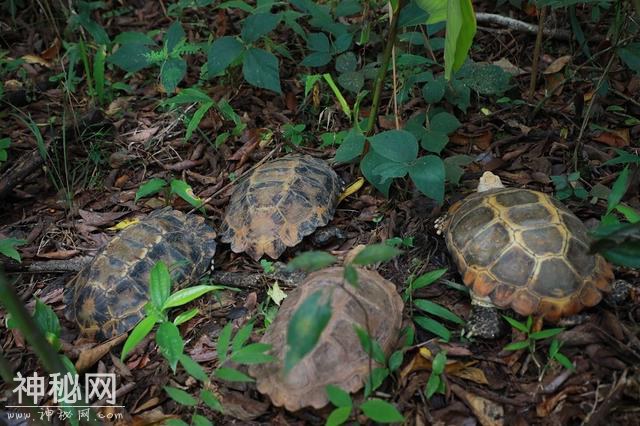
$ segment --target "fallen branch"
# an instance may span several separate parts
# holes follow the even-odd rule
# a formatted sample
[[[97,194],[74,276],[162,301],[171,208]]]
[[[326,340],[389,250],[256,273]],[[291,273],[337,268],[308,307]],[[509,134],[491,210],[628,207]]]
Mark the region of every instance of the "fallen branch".
[[[496,14],[486,13],[476,13],[476,20],[478,24],[493,24],[503,26],[513,30],[520,31],[532,34],[537,34],[539,30],[538,25],[531,24],[512,18]],[[551,29],[545,28],[543,30],[543,34],[548,37],[568,41],[572,39],[572,34],[570,31],[562,29]]]

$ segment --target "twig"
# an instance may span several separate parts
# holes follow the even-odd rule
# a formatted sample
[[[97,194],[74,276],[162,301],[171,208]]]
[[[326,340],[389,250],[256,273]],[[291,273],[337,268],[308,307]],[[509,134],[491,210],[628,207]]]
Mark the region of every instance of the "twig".
[[[393,102],[395,123],[396,129],[400,129],[400,124],[399,119],[397,97],[397,78],[396,59],[395,42],[392,49],[391,61],[392,59],[392,70],[393,96],[392,100]],[[388,17],[391,25],[392,23],[393,17],[391,12]],[[392,12],[392,7],[391,2],[388,2],[389,11]]]
[[[539,25],[534,49],[532,66],[530,80],[529,95],[529,99],[533,100],[535,92],[537,80],[539,59],[540,59],[542,47],[542,42],[544,31],[544,24],[546,17],[547,7],[543,7],[540,10],[539,21]]]
[[[504,26],[510,29],[532,34],[538,34],[539,30],[539,26],[521,21],[512,18],[490,13],[476,13],[476,20],[478,24],[492,24]],[[572,39],[572,35],[570,31],[561,29],[543,29],[543,34],[548,37],[567,41]]]

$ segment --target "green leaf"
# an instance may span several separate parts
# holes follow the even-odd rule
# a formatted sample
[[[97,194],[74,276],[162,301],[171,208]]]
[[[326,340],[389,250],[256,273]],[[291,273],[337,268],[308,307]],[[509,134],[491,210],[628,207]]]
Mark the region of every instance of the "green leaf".
[[[170,322],[162,322],[158,328],[156,335],[156,341],[162,354],[168,362],[174,372],[183,353],[184,343],[180,334],[179,330],[176,325]]]
[[[444,340],[446,342],[450,341],[451,335],[449,330],[443,325],[441,323],[430,318],[419,316],[415,316],[414,320],[419,326]]]
[[[417,159],[412,165],[409,170],[409,174],[417,188],[424,194],[441,204],[444,198],[445,171],[443,162],[438,156],[428,155]]]
[[[169,419],[164,422],[164,426],[190,426],[189,424],[182,420],[174,418],[170,418],[172,419]]]
[[[414,136],[410,132],[403,130],[389,130],[375,135],[368,138],[372,148],[377,154],[389,160],[397,162],[408,162],[416,159],[418,152],[418,144]]]
[[[345,89],[355,94],[358,94],[364,86],[364,76],[363,72],[359,71],[351,71],[340,74],[337,79],[338,83]]]
[[[361,155],[365,145],[365,137],[361,133],[354,129],[351,128],[341,144],[336,151],[335,158],[335,163],[346,163],[355,159]]]
[[[453,322],[457,324],[464,325],[464,320],[446,308],[436,303],[423,299],[414,300],[414,305],[425,312],[430,314],[447,320]]]
[[[209,292],[227,289],[223,286],[213,285],[198,285],[196,286],[188,287],[175,292],[168,297],[162,307],[162,310],[166,310],[170,308],[184,305],[200,297]]]
[[[280,14],[264,13],[257,13],[247,17],[244,21],[241,33],[241,38],[247,43],[252,43],[256,41],[261,37],[267,34],[275,29],[280,21],[281,18]]]
[[[365,415],[370,419],[376,422],[383,423],[387,423],[404,422],[404,418],[398,411],[395,406],[383,400],[373,398],[364,402],[360,407]]]
[[[207,374],[199,364],[194,360],[186,354],[182,354],[179,358],[180,363],[187,373],[196,379],[204,383],[208,378]]]
[[[232,353],[239,351],[248,340],[250,337],[253,330],[253,323],[248,323],[239,330],[235,335],[232,341]]]
[[[143,69],[151,65],[151,61],[148,59],[149,55],[152,51],[149,47],[143,44],[125,44],[120,46],[116,52],[109,56],[108,60],[109,62],[130,73],[134,73]]]
[[[441,379],[440,376],[434,373],[431,373],[427,382],[425,394],[426,394],[427,399],[429,399],[437,392],[439,388],[441,383]]]
[[[575,366],[573,365],[572,361],[563,354],[561,353],[556,353],[554,357],[553,358],[565,368],[569,370],[575,370]]]
[[[223,413],[223,409],[222,405],[219,400],[210,390],[202,389],[200,393],[200,399],[210,408],[215,411]]]
[[[473,162],[473,158],[469,156],[465,155],[454,155],[444,159],[445,172],[446,180],[458,186],[461,176],[465,173],[463,167]]]
[[[640,213],[632,208],[623,204],[617,204],[614,209],[623,215],[627,221],[631,223],[635,223],[640,222]]]
[[[134,202],[136,202],[141,198],[149,196],[157,193],[163,189],[163,188],[169,184],[163,179],[159,178],[153,178],[140,186],[136,193]]]
[[[261,364],[274,361],[276,359],[272,356],[265,353],[271,349],[271,345],[263,343],[252,343],[236,351],[232,352],[231,360],[239,364]]]
[[[38,298],[36,298],[36,304],[33,316],[33,318],[38,327],[45,335],[50,344],[58,351],[60,348],[61,342],[59,341],[60,333],[60,323],[58,318],[52,309]]]
[[[254,379],[239,371],[235,369],[226,367],[221,367],[216,369],[214,374],[216,378],[227,381],[236,382],[253,382]]]
[[[410,289],[412,292],[430,285],[440,279],[446,272],[448,268],[443,268],[428,272],[424,274],[412,281],[410,285]]]
[[[426,150],[438,154],[440,154],[449,141],[447,134],[439,131],[428,130],[423,133],[421,140],[421,146]]]
[[[185,181],[178,179],[173,179],[170,184],[171,188],[171,193],[177,195],[185,201],[194,207],[197,208],[201,207],[202,203],[202,200],[194,194],[192,188]]]
[[[307,45],[308,49],[317,52],[330,53],[330,43],[328,37],[323,33],[309,33],[307,37]],[[330,54],[328,58],[331,58]]]
[[[344,273],[343,275],[345,280],[351,285],[355,287],[359,287],[358,273],[356,268],[354,267],[349,263],[350,264],[345,264],[344,269]]]
[[[382,181],[391,179],[404,177],[408,172],[408,166],[403,163],[397,163],[389,161],[389,162],[376,166],[372,172],[379,177],[384,180]]]
[[[628,187],[629,169],[628,164],[622,171],[614,183],[611,191],[608,197],[608,203],[607,214],[611,212],[620,202],[626,191]]]
[[[330,384],[325,387],[325,389],[329,400],[334,406],[339,407],[347,407],[351,408],[353,406],[353,402],[351,398],[349,393],[337,386]]]
[[[444,79],[440,78],[426,83],[423,87],[422,92],[423,97],[427,103],[433,104],[441,101],[445,93],[445,89],[446,85]]]
[[[16,249],[16,247],[22,245],[26,244],[26,240],[11,238],[6,238],[4,239],[0,239],[0,254],[1,254],[17,261],[17,262],[21,262],[21,258],[19,253]]]
[[[244,46],[234,37],[226,36],[215,40],[208,49],[208,58],[207,67],[209,78],[222,74],[227,68],[230,65],[240,57],[244,51]]]
[[[442,351],[437,353],[433,359],[432,366],[432,370],[434,374],[439,375],[443,374],[445,370],[446,362],[447,358],[446,357],[446,353]]]
[[[503,316],[504,319],[514,328],[526,334],[528,334],[530,330],[525,324],[507,316]]]
[[[174,96],[169,98],[165,100],[160,104],[164,105],[171,105],[188,104],[195,103],[206,104],[214,101],[205,93],[199,89],[193,87],[189,87],[182,90]]]
[[[156,322],[156,318],[149,316],[139,322],[131,332],[128,337],[123,346],[123,347],[120,359],[124,360],[129,353],[150,333],[154,326]]]
[[[213,424],[210,420],[203,416],[202,415],[194,414],[192,417],[192,425],[195,426],[213,426]]]
[[[125,31],[120,33],[116,36],[114,40],[114,44],[122,44],[120,45],[135,44],[148,45],[155,46],[156,44],[154,40],[146,34],[138,32]]]
[[[393,352],[388,361],[389,370],[392,372],[398,369],[402,364],[404,357],[404,353],[400,350]]]
[[[352,52],[350,51],[340,55],[336,58],[335,68],[339,73],[343,73],[356,71],[357,67],[357,56]]]
[[[176,326],[178,326],[188,321],[193,318],[199,313],[199,309],[197,308],[193,308],[176,316],[173,322]]]
[[[164,389],[170,397],[175,401],[182,405],[187,406],[194,406],[198,403],[197,399],[192,396],[188,393],[180,389],[168,386],[165,386]]]
[[[151,301],[157,309],[162,310],[165,302],[169,296],[171,288],[171,280],[168,268],[164,262],[160,261],[153,266],[150,272],[150,283],[149,288]]]
[[[310,295],[306,299],[299,307],[290,319],[287,330],[287,341],[288,349],[285,356],[284,367],[285,374],[289,372],[303,357],[313,350],[320,336],[331,318],[332,310],[331,295],[326,296],[322,290],[318,290]]]
[[[191,138],[192,134],[198,127],[201,121],[204,116],[215,104],[212,102],[206,102],[199,107],[195,112],[189,122],[186,131],[185,140],[189,140]]]
[[[430,130],[440,132],[448,135],[456,131],[461,125],[461,124],[455,116],[447,112],[441,112],[434,115],[430,120]]]
[[[446,33],[445,42],[445,79],[451,80],[452,73],[461,68],[465,61],[476,31],[476,21],[471,0],[460,0],[458,1],[449,1],[447,7]]]
[[[348,119],[351,120],[351,109],[348,103],[335,83],[330,73],[324,73],[322,76],[329,86],[337,99],[340,105],[343,112]]]
[[[362,9],[362,7],[359,0],[341,0],[337,5],[335,11],[336,16],[339,17],[350,16],[359,13]]]
[[[291,271],[296,270],[302,270],[306,272],[310,272],[325,268],[331,265],[337,261],[335,257],[324,251],[308,251],[310,252],[305,252],[297,256],[288,263],[287,269]]]
[[[386,197],[388,197],[389,189],[391,185],[391,180],[384,179],[379,176],[374,174],[373,171],[378,165],[389,162],[388,159],[378,154],[373,150],[369,150],[360,162],[360,169],[364,177],[379,191]]]
[[[320,52],[313,52],[306,56],[305,56],[301,62],[301,65],[309,67],[320,67],[324,66],[330,62],[332,58],[330,53]]]
[[[254,86],[271,90],[281,95],[281,90],[279,76],[279,67],[277,58],[272,54],[262,49],[256,48],[251,48],[246,52],[243,65],[243,73],[245,80]]]
[[[549,338],[554,336],[564,331],[564,328],[550,328],[552,329],[547,329],[532,333],[529,336],[530,339],[539,340],[541,340]]]
[[[307,98],[309,94],[318,81],[322,79],[323,78],[321,74],[314,74],[312,75],[306,75],[304,76],[305,82],[305,98]]]
[[[186,38],[186,35],[179,21],[174,21],[172,25],[169,28],[164,38],[166,48],[169,53],[173,51],[178,44]]]
[[[617,54],[628,67],[640,75],[640,42],[634,42],[636,43],[631,43],[623,47],[617,48]]]
[[[381,243],[367,246],[355,256],[352,263],[358,265],[371,265],[380,262],[385,262],[401,254],[402,251],[394,247]]]
[[[225,325],[225,326],[219,334],[216,349],[220,363],[224,363],[226,361],[230,343],[231,341],[231,336],[233,328],[233,324],[230,322]]]
[[[429,13],[429,17],[425,23],[428,25],[436,24],[447,20],[447,0],[417,0],[416,2],[419,7]]]
[[[458,78],[462,78],[465,84],[472,89],[482,95],[500,95],[506,91],[511,87],[510,82],[511,75],[496,65],[490,64],[484,64],[469,62],[460,71]]]
[[[338,426],[343,424],[347,421],[351,414],[352,408],[344,406],[346,407],[340,407],[333,410],[327,418],[325,426]]]
[[[507,345],[502,349],[504,350],[513,351],[527,348],[529,345],[529,341],[527,340],[523,340],[525,341],[514,342]]]

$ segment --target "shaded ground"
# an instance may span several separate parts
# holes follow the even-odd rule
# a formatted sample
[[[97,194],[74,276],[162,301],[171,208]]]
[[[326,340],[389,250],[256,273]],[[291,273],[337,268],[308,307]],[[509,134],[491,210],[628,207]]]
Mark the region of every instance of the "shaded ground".
[[[199,126],[200,132],[185,144],[185,126],[178,114],[157,107],[164,96],[153,72],[144,71],[125,78],[122,70],[108,71],[108,79],[126,82],[132,90],[101,111],[87,98],[83,82],[71,93],[57,78],[65,63],[62,50],[50,57],[51,67],[30,63],[3,75],[7,99],[16,106],[2,105],[0,135],[12,138],[8,164],[28,162],[37,142],[25,116],[38,126],[50,153],[46,168],[38,166],[5,194],[0,215],[0,235],[27,239],[27,244],[19,248],[24,264],[6,266],[22,300],[31,308],[36,296],[55,310],[63,323],[63,351],[73,360],[97,344],[78,338],[76,326],[64,319],[63,288],[75,273],[24,273],[33,261],[68,260],[92,254],[114,234],[108,228],[126,217],[139,216],[165,203],[157,196],[134,203],[136,189],[151,177],[186,179],[200,198],[213,197],[205,209],[218,226],[232,188],[231,179],[239,177],[266,156],[276,157],[293,150],[331,159],[335,146],[318,148],[317,134],[349,128],[327,88],[317,104],[304,100],[304,88],[296,76],[305,69],[287,58],[281,65],[282,96],[247,85],[236,73],[206,83],[203,88],[215,101],[225,97],[247,125],[245,132],[216,148],[211,142],[219,132],[230,130],[234,124],[210,110]],[[447,392],[427,400],[423,392],[430,370],[416,347],[407,353],[399,378],[387,381],[379,391],[397,406],[410,424],[493,424],[490,413],[502,406],[505,424],[637,424],[640,399],[640,355],[638,295],[634,293],[634,304],[617,307],[602,304],[586,312],[586,321],[561,333],[562,352],[574,362],[577,371],[570,373],[553,362],[543,372],[526,351],[502,351],[505,344],[522,338],[517,333],[497,341],[439,343],[431,334],[418,329],[416,342],[424,347],[446,349],[451,365],[446,374]],[[444,208],[473,190],[482,171],[493,170],[509,184],[553,193],[552,176],[568,174],[577,161],[582,172],[580,183],[588,190],[610,188],[621,168],[602,164],[615,156],[614,147],[637,153],[640,125],[627,119],[640,116],[640,78],[606,53],[591,61],[567,41],[545,40],[541,68],[549,71],[542,76],[533,101],[498,103],[498,96],[474,96],[467,114],[448,106],[462,124],[442,155],[469,154],[475,161],[467,166],[459,187],[448,187]],[[347,238],[323,248],[342,254],[357,244],[369,244],[397,236],[414,238],[413,247],[378,270],[403,289],[408,278],[441,267],[450,268],[445,279],[461,282],[432,223],[444,210],[402,181],[387,200],[368,185],[341,203],[332,223],[343,230]],[[188,390],[196,384],[183,371],[173,376],[151,340],[145,341],[124,364],[118,361],[119,347],[95,360],[92,370],[117,373],[126,419],[120,424],[145,424],[186,412],[167,397],[161,388],[168,384]],[[267,287],[255,287],[236,294],[224,294],[218,304],[207,298],[196,302],[202,313],[181,328],[190,355],[209,370],[216,365],[215,341],[220,329],[230,320],[239,325],[260,314]],[[220,395],[227,413],[225,417],[204,407],[201,413],[222,423],[319,424],[329,411],[288,413],[275,407],[250,387],[232,388],[216,382],[213,390]],[[512,99],[526,99],[534,36],[497,27],[479,29],[471,56],[476,61],[506,60],[523,71],[507,94]],[[18,12],[13,23],[7,15],[2,20],[2,47],[9,57],[43,54],[58,34],[35,4]],[[112,35],[128,30],[166,29],[172,22],[158,2],[138,1],[133,9],[117,8],[111,17],[91,15]],[[211,30],[218,36],[236,33],[241,12],[202,8],[187,11],[181,20],[191,41],[205,42]],[[13,369],[27,375],[40,368],[19,332],[2,329],[0,343]],[[464,318],[469,314],[468,296],[441,282],[419,291],[418,296],[439,302]],[[216,268],[225,271],[262,271],[259,264],[221,244],[216,257]],[[563,201],[591,227],[606,212],[606,195],[593,202],[572,197]],[[282,135],[284,123],[306,124],[306,145],[294,146]],[[379,129],[394,128],[390,84],[384,90]],[[640,208],[639,175],[635,168],[624,201],[636,209]],[[419,96],[400,106],[399,117],[402,122],[427,107]],[[294,51],[303,48],[289,30],[283,28],[272,37]],[[586,35],[605,35],[611,19],[587,24]],[[606,67],[610,91],[590,103]],[[616,276],[640,285],[639,271],[617,268]],[[346,183],[359,176],[354,165],[335,167]],[[197,83],[200,67],[190,66],[182,88]],[[536,21],[524,11],[504,7],[501,12],[529,22]],[[313,246],[309,240],[286,252],[281,261]],[[604,37],[589,44],[595,52],[606,51],[609,42]],[[566,23],[565,11],[552,12],[549,25]],[[5,383],[1,404],[8,405],[14,398]],[[541,344],[538,353],[542,366],[546,365],[547,344]],[[8,93],[9,80],[18,80],[25,88]],[[375,56],[364,48],[356,53],[368,62]],[[183,200],[170,201],[179,210],[191,209]],[[575,144],[583,126],[585,130],[577,150]],[[578,9],[580,17],[588,16],[589,9]],[[274,133],[269,140],[262,138],[268,130]]]

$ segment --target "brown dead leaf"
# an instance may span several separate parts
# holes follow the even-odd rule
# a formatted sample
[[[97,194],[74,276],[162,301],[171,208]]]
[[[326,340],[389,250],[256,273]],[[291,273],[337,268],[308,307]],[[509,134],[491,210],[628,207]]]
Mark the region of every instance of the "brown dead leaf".
[[[474,367],[466,366],[461,369],[451,373],[454,376],[479,384],[484,385],[488,385],[489,383],[484,373],[481,369]]]
[[[221,402],[224,408],[226,414],[245,422],[252,420],[266,413],[270,406],[269,404],[256,400],[250,398],[239,392],[224,389],[220,389],[221,393]]]
[[[457,132],[449,137],[449,141],[457,145],[464,146],[473,145],[477,147],[482,150],[487,150],[490,146],[493,139],[493,132],[488,129],[487,130],[475,133],[467,133]]]
[[[50,46],[43,52],[42,52],[40,56],[44,59],[48,61],[51,61],[58,57],[58,56],[60,49],[61,43],[59,38],[56,38]]]
[[[113,224],[117,220],[131,212],[104,212],[106,213],[95,212],[79,209],[78,213],[82,218],[86,225],[99,227],[101,226]]]
[[[606,144],[606,145],[619,148],[629,146],[630,144],[630,137],[629,128],[624,128],[620,129],[611,129],[605,132],[604,131],[599,134],[593,138],[596,141]]]
[[[502,406],[488,399],[479,396],[465,390],[461,387],[452,383],[450,386],[452,391],[468,405],[482,426],[502,426],[504,423],[504,410]]]
[[[124,341],[127,337],[127,334],[123,334],[92,348],[81,352],[79,357],[75,364],[76,370],[81,373],[87,370],[91,367],[114,348]]]
[[[268,133],[268,129],[262,128],[255,128],[251,129],[246,129],[243,133],[240,140],[242,142],[242,146],[237,150],[233,154],[229,159],[232,161],[239,161],[237,167],[241,167],[249,158],[250,154],[257,148],[264,135]]]
[[[180,415],[168,415],[163,412],[159,407],[152,410],[141,413],[132,418],[130,422],[121,423],[124,425],[133,426],[153,426],[166,424],[166,422],[172,419],[180,419]]]
[[[492,62],[492,64],[497,66],[507,73],[508,73],[514,76],[518,76],[526,73],[526,71],[520,68],[513,64],[506,58],[502,58],[502,59]]]
[[[112,101],[109,105],[105,113],[108,117],[112,117],[121,112],[127,110],[130,103],[134,97],[128,96],[121,96]]]
[[[159,131],[160,127],[158,125],[153,127],[139,129],[131,133],[126,136],[126,141],[134,143],[143,143],[148,141]]]
[[[514,119],[508,119],[507,121],[506,119],[506,124],[513,128],[519,129],[522,133],[523,135],[527,136],[530,132],[532,129],[529,127],[521,123]]]
[[[548,397],[544,397],[542,401],[536,407],[536,414],[540,417],[545,418],[554,411],[557,405],[561,402],[566,398],[568,394],[573,394],[580,393],[585,391],[583,387],[575,385],[573,386],[568,386],[563,389],[558,393],[552,396]]]
[[[558,58],[551,63],[542,73],[546,75],[559,73],[567,64],[571,62],[572,56],[570,55],[566,55]]]
[[[560,95],[562,92],[563,84],[565,80],[564,76],[560,73],[553,74],[544,74],[545,82],[545,91],[548,93],[552,93],[555,95]]]
[[[79,253],[79,250],[74,249],[72,250],[60,250],[51,252],[43,253],[38,253],[37,256],[43,258],[57,260],[65,260],[75,256]]]
[[[27,54],[28,55],[23,55],[22,58],[27,64],[37,64],[43,66],[47,68],[51,68],[51,63],[45,59],[37,55]]]

